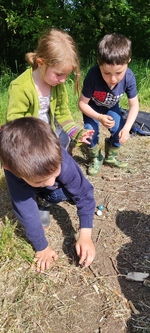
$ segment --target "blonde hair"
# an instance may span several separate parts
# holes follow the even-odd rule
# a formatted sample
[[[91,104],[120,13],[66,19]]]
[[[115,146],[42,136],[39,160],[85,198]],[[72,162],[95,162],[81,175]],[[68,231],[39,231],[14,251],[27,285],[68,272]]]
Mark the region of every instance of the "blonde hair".
[[[35,53],[27,53],[25,57],[28,63],[32,66],[33,70],[37,68],[38,64],[37,59],[41,58],[46,65],[52,67],[54,67],[58,65],[62,65],[63,69],[66,65],[70,64],[72,65],[74,76],[75,74],[75,93],[80,91],[79,90],[80,68],[80,66],[78,52],[76,45],[72,37],[67,33],[65,31],[53,28],[54,29],[51,29],[44,35],[39,39],[37,49],[33,52]]]

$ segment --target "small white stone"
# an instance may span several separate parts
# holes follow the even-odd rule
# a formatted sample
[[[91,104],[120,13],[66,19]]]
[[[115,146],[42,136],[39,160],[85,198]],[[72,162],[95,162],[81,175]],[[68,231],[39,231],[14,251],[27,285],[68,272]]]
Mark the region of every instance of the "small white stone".
[[[102,214],[102,211],[100,210],[98,210],[96,214],[99,216],[103,215]]]

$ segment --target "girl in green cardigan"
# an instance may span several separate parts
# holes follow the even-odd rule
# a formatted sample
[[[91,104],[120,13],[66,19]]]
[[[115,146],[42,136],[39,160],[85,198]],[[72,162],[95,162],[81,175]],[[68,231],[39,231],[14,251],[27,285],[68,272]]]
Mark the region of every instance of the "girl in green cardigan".
[[[68,97],[65,85],[66,78],[73,70],[75,77],[75,93],[78,91],[79,83],[80,70],[78,54],[76,46],[71,36],[67,33],[61,30],[56,29],[52,29],[39,39],[37,50],[33,53],[26,53],[26,60],[31,66],[17,78],[11,82],[9,89],[9,97],[7,113],[7,121],[8,121],[27,116],[32,116],[40,118],[50,124],[55,131],[60,140],[62,146],[63,146],[67,149],[71,139],[76,143],[83,142],[89,144],[88,138],[92,138],[93,131],[89,130],[79,129],[75,124],[68,106]]]

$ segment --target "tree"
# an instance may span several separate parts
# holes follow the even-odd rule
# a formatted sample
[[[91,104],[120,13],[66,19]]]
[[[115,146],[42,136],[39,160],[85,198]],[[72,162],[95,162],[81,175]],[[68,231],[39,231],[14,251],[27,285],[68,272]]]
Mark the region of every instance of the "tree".
[[[135,57],[148,59],[150,51],[150,5],[149,0],[142,1],[140,0],[102,0],[100,1],[86,0],[0,0],[0,36],[1,44],[0,67],[7,65],[11,67],[12,71],[23,71],[25,64],[24,59],[26,52],[33,51],[36,47],[39,36],[46,30],[51,27],[56,27],[68,31],[74,39],[78,46],[79,52],[82,59],[96,59],[96,50],[99,39],[107,33],[115,32],[123,34],[132,39],[133,45],[133,53]]]

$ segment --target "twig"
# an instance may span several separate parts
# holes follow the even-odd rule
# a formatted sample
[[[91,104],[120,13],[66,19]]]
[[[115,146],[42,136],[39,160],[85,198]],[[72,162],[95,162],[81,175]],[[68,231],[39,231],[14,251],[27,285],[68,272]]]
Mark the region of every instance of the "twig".
[[[117,266],[114,260],[112,259],[114,258],[109,257],[110,261],[111,259],[112,265],[118,276],[120,274],[118,270]]]
[[[128,303],[130,307],[134,314],[140,314],[140,312],[136,309],[131,300],[129,300]]]
[[[98,242],[101,235],[101,231],[103,230],[99,229],[98,236],[97,234],[96,242]]]

